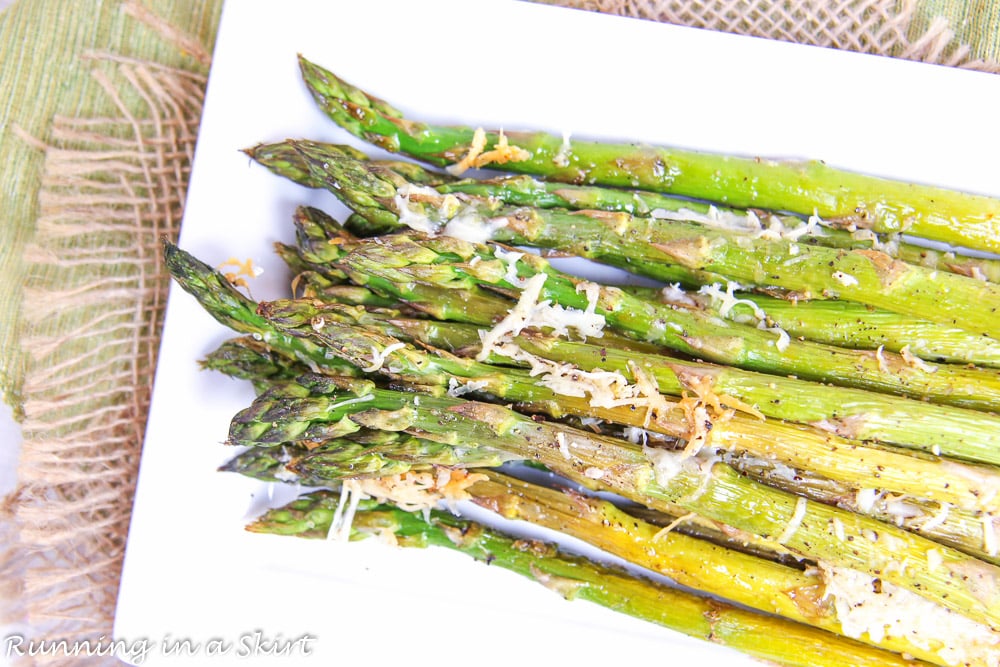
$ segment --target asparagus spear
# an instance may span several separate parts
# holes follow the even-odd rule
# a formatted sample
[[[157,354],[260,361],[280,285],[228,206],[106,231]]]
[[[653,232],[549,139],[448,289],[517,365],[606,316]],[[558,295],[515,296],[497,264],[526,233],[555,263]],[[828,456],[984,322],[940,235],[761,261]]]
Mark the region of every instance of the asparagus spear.
[[[251,334],[267,343],[271,349],[293,360],[298,360],[314,368],[328,368],[332,373],[348,375],[356,372],[355,367],[329,357],[325,351],[304,340],[279,334],[267,321],[256,313],[257,304],[241,293],[219,272],[168,241],[163,240],[163,250],[166,267],[172,277],[185,291],[194,296],[210,315],[219,322],[237,332]]]
[[[672,285],[656,294],[652,288],[625,288],[636,295],[684,306],[710,308],[716,315],[738,321],[754,323],[764,322],[766,326],[779,327],[792,336],[841,347],[876,350],[880,348],[932,362],[970,364],[992,368],[1000,367],[1000,342],[988,337],[975,335],[965,330],[855,303],[832,299],[802,302],[755,293],[732,293],[728,286],[713,285],[704,287],[697,293]]]
[[[819,477],[812,471],[790,469],[774,462],[747,456],[726,457],[726,461],[734,464],[740,470],[770,485],[859,512],[905,527],[993,563],[1000,564],[1000,557],[988,551],[989,545],[997,542],[995,521],[976,512],[928,503],[912,497],[897,497],[874,489],[862,490]],[[275,447],[253,447],[233,458],[223,469],[270,481],[289,481],[295,478],[306,485],[323,486],[348,474],[357,475],[359,468],[337,468],[344,460],[343,456],[324,463],[325,468],[302,462],[309,451],[288,443]],[[221,350],[236,346],[238,354],[212,354],[214,369],[228,374],[253,380],[258,385],[270,383],[272,393],[279,388],[284,395],[307,396],[317,381],[304,383],[301,375],[292,382],[294,374],[307,371],[299,364],[275,357],[264,346],[251,338],[224,343]],[[343,436],[354,441],[373,442],[370,433],[359,432]],[[464,465],[497,465],[494,460],[479,461],[472,458]],[[377,452],[380,457],[399,458],[384,447]],[[438,462],[456,461],[455,454],[442,458]],[[865,493],[871,498],[868,502],[860,500]],[[274,382],[284,382],[284,386],[274,386]]]
[[[332,486],[332,482],[325,479],[308,477],[291,472],[286,467],[296,454],[308,453],[308,449],[302,446],[286,444],[267,447],[254,447],[248,448],[232,457],[218,468],[222,472],[231,472],[262,481],[269,482],[295,482],[305,486],[324,487]]]
[[[725,456],[725,461],[742,473],[765,484],[854,512],[866,515],[920,534],[942,544],[946,544],[994,565],[1000,565],[1000,518],[977,511],[971,511],[931,502],[918,498],[886,493],[873,489],[855,489],[829,479],[823,478],[808,470],[786,468],[755,456]]]
[[[631,370],[633,363],[649,373],[661,392],[673,396],[705,390],[739,399],[769,417],[807,424],[852,440],[888,442],[935,454],[1000,465],[1000,454],[995,445],[995,434],[1000,432],[1000,420],[995,415],[845,387],[832,390],[828,386],[788,377],[770,375],[667,356],[655,346],[641,346],[606,332],[598,344],[564,339],[529,330],[512,337],[509,343],[529,354],[556,362],[573,364],[584,371],[604,370],[623,374],[630,383],[635,381]],[[350,311],[350,320],[408,342],[416,342],[464,356],[476,356],[480,350],[481,327],[471,324],[410,317],[394,309]],[[392,300],[379,298],[364,288],[344,298],[322,290],[322,283],[310,293],[324,301],[364,305],[373,300],[378,307],[389,306]],[[529,362],[494,353],[486,360],[493,364],[529,367]],[[504,297],[494,296],[497,312],[507,307]],[[441,290],[441,302],[451,298],[450,290]]]
[[[405,163],[408,170],[392,169],[410,183],[432,186],[441,194],[469,195],[519,206],[581,210],[621,211],[634,215],[669,220],[676,219],[743,231],[771,238],[787,238],[798,242],[847,249],[879,250],[905,262],[1000,283],[1000,261],[957,255],[902,241],[895,237],[888,239],[866,230],[853,231],[819,227],[796,216],[721,207],[654,192],[550,182],[523,175],[515,175],[484,179],[467,179],[438,182],[440,175],[412,163]],[[321,188],[331,186],[330,181],[321,174],[313,175],[307,163],[296,153],[305,146],[321,165],[345,158],[363,160],[367,159],[351,146],[299,140],[283,142],[253,149],[249,154],[277,174],[308,187]],[[272,159],[274,153],[279,153],[282,159]]]
[[[850,231],[843,229],[819,227],[798,217],[760,211],[733,209],[647,191],[576,185],[538,180],[529,176],[516,175],[489,179],[465,179],[434,186],[442,194],[467,194],[520,206],[582,210],[620,211],[637,216],[686,221],[743,231],[767,238],[783,238],[801,243],[845,249],[877,250],[908,263],[1000,283],[1000,264],[997,260],[957,255],[953,252],[941,251],[892,238],[881,237],[867,230]]]
[[[422,308],[428,290],[418,286],[430,284],[449,289],[492,288],[514,295],[520,290],[507,276],[524,285],[536,276],[544,276],[537,299],[584,312],[594,304],[593,312],[620,333],[699,358],[747,369],[913,397],[933,402],[992,411],[1000,405],[1000,375],[996,370],[927,364],[916,367],[898,354],[852,350],[791,339],[786,334],[719,320],[699,311],[673,307],[639,299],[618,288],[602,286],[557,271],[544,259],[531,255],[518,256],[516,263],[499,260],[495,248],[446,237],[429,238],[411,233],[382,237],[378,243],[364,242],[327,247],[325,257],[350,276],[354,282]],[[486,325],[478,310],[468,309],[456,315]],[[437,294],[428,300],[440,307],[441,297]],[[597,298],[587,297],[587,290]]]
[[[290,143],[286,142],[263,143],[243,150],[246,155],[274,173],[307,187],[319,189],[325,187],[325,183],[312,177],[308,167]],[[395,160],[371,160],[369,163],[372,167],[392,171],[411,182],[429,186],[442,185],[456,179],[446,173],[430,171],[414,163]],[[340,144],[336,146],[338,155],[346,155],[358,160],[369,160],[366,154],[349,146]]]
[[[995,434],[1000,432],[1000,418],[990,414],[845,387],[832,390],[827,386],[798,379],[764,374],[667,356],[655,348],[642,349],[607,333],[597,343],[573,341],[532,331],[523,331],[510,339],[510,344],[532,356],[559,363],[572,364],[582,370],[621,373],[628,382],[635,382],[632,366],[637,365],[653,379],[661,392],[674,396],[708,391],[735,398],[769,417],[807,424],[852,440],[889,442],[939,455],[1000,465],[1000,453],[995,444]],[[427,345],[463,356],[475,356],[480,350],[481,328],[475,325],[406,317],[393,310],[324,309],[321,305],[302,302],[288,307],[301,309],[297,316],[301,324],[309,318],[341,319],[401,340]],[[530,361],[494,353],[486,360],[493,364],[531,367]],[[269,306],[268,316],[276,316]],[[281,326],[293,323],[287,318]],[[444,289],[442,299],[449,297]]]
[[[518,519],[569,535],[634,564],[667,576],[679,584],[733,601],[751,608],[822,628],[837,634],[848,634],[838,617],[835,591],[828,589],[815,571],[807,571],[739,552],[679,533],[675,528],[684,524],[684,518],[672,521],[666,533],[661,525],[649,523],[605,500],[571,492],[559,492],[492,471],[484,471],[486,479],[476,482],[469,490],[471,501],[511,519]],[[921,636],[916,645],[911,642],[909,628],[894,628],[879,640],[850,630],[850,637],[935,663],[944,662],[937,651],[944,646],[968,646],[969,657],[979,652],[987,656],[994,648],[941,628],[913,630],[912,634]]]
[[[534,245],[565,250],[666,282],[705,283],[729,283],[725,268],[708,272],[678,265],[673,258],[656,250],[656,237],[673,237],[679,223],[660,225],[644,220],[583,211],[573,215],[562,212],[497,206],[496,200],[471,199],[460,201],[432,190],[412,192],[406,180],[373,170],[366,164],[311,142],[289,142],[333,193],[377,224],[360,223],[362,236],[377,233],[392,225],[394,213],[417,230],[443,230],[454,235],[478,235],[517,245]],[[862,301],[895,307],[899,311],[908,307],[907,292],[917,293],[922,311],[914,314],[876,309],[869,314],[864,304],[835,300],[832,306],[822,301],[796,301],[795,317],[787,313],[787,302],[761,295],[729,296],[720,309],[725,317],[734,302],[748,304],[762,321],[769,316],[768,307],[773,307],[778,315],[767,324],[780,327],[783,321],[793,325],[790,334],[829,344],[872,349],[883,348],[920,358],[995,366],[1000,358],[1000,340],[971,333],[957,326],[926,320],[920,314],[946,319],[946,312],[926,289],[926,280],[892,295],[879,284],[870,285]],[[799,242],[782,242],[790,256],[780,260],[773,255],[772,242],[757,240],[756,252],[745,254],[747,241],[734,252],[738,261],[758,254],[772,264],[786,264],[783,270],[754,263],[729,264],[741,280],[752,276],[785,279],[783,286],[807,291],[813,289],[828,295],[856,277],[836,268],[848,255],[823,248],[810,260]],[[980,281],[958,276],[950,277],[966,289],[966,301],[983,297]],[[964,310],[953,285],[939,286],[954,298],[956,310]],[[930,279],[938,276],[936,271],[908,267]],[[843,318],[831,321],[830,311],[844,311]],[[686,295],[683,306],[695,305]],[[969,323],[978,316],[969,312]],[[724,255],[719,247],[713,254]],[[741,236],[730,234],[730,241]],[[979,313],[979,319],[990,319]]]
[[[458,550],[484,562],[508,569],[533,579],[566,598],[586,600],[680,632],[740,650],[778,665],[817,667],[824,665],[913,665],[918,663],[814,628],[749,611],[635,577],[619,569],[561,553],[552,545],[509,537],[481,525],[435,510],[426,515],[404,512],[392,506],[365,504],[353,515],[352,538],[392,533],[400,546],[436,546]],[[317,537],[332,524],[337,502],[331,494],[314,494],[303,497],[284,508],[270,511],[247,527],[254,532]]]
[[[732,280],[757,288],[782,288],[807,298],[835,297],[965,329],[976,334],[1000,337],[1000,327],[992,316],[1000,306],[1000,285],[897,261],[882,252],[870,250],[847,251],[782,239],[772,240],[680,220],[668,222],[616,213],[505,206],[494,200],[470,198],[452,201],[432,189],[413,192],[408,182],[376,173],[364,163],[348,157],[335,158],[307,143],[293,142],[317,177],[329,179],[328,188],[348,203],[364,201],[356,210],[363,214],[381,206],[376,215],[381,222],[391,213],[421,232],[458,225],[488,239],[509,243],[553,248],[616,266],[669,283],[677,277],[676,265],[691,272],[687,282],[696,279],[702,283]]]
[[[544,132],[478,132],[466,126],[437,126],[404,117],[397,109],[338,78],[334,74],[300,56],[300,67],[304,80],[318,105],[333,121],[351,133],[386,150],[403,153],[432,164],[489,167],[542,176],[554,181],[645,189],[718,202],[741,208],[758,208],[818,215],[833,225],[854,228],[869,228],[882,233],[905,232],[932,240],[994,252],[1000,250],[1000,199],[884,179],[837,169],[822,162],[788,162],[720,155],[663,147],[567,140]],[[507,139],[511,148],[502,147]],[[473,147],[481,139],[478,151]]]
[[[224,341],[218,348],[207,355],[200,363],[203,369],[219,371],[232,377],[251,381],[258,393],[262,393],[272,383],[289,381],[309,370],[305,364],[290,360],[286,357],[277,353],[267,344],[250,336],[245,336]]]
[[[710,455],[704,458],[660,449],[645,449],[620,440],[541,421],[500,406],[443,396],[421,396],[372,388],[364,396],[345,391],[329,396],[289,401],[256,399],[254,407],[234,417],[231,433],[236,441],[245,441],[263,423],[286,442],[320,418],[325,423],[350,424],[340,430],[370,428],[406,432],[452,444],[471,443],[505,452],[516,459],[537,461],[575,482],[610,492],[666,512],[691,512],[775,542],[822,564],[858,570],[915,593],[996,629],[1000,626],[1000,594],[995,586],[1000,569],[949,547],[867,517],[822,504],[756,483],[742,476]]]
[[[864,446],[860,443],[788,423],[764,421],[736,414],[716,418],[709,410],[657,403],[622,374],[611,378],[605,373],[585,377],[574,367],[545,366],[543,359],[531,360],[536,369],[530,373],[465,359],[429,354],[358,322],[365,317],[363,311],[334,305],[320,306],[309,302],[284,300],[260,304],[260,312],[287,335],[305,337],[358,367],[370,371],[380,371],[394,378],[453,388],[457,391],[480,391],[556,417],[567,414],[597,418],[684,438],[702,437],[713,446],[730,451],[745,451],[798,468],[809,468],[830,479],[842,480],[855,488],[873,487],[977,510],[1000,509],[1000,476],[993,467],[965,465],[952,461],[918,458],[898,452]],[[711,432],[703,434],[700,421],[710,420]],[[632,381],[644,370],[630,365]],[[636,403],[648,405],[646,410],[635,410]]]
[[[997,529],[993,518],[958,508],[926,502],[914,497],[899,497],[872,489],[860,489],[817,476],[815,472],[791,468],[755,457],[741,455],[724,459],[742,471],[770,485],[871,516],[915,531],[993,563],[1000,564],[1000,558],[988,545],[997,543]],[[312,464],[300,462],[308,451],[290,444],[275,447],[254,447],[236,456],[224,469],[243,473],[260,479],[289,481],[297,475],[303,484],[318,486],[329,485],[330,480],[357,473],[358,468],[338,468],[344,457],[335,458],[337,474],[332,476],[329,469],[315,468],[307,470]],[[316,381],[303,382],[303,375],[292,381],[293,373],[306,371],[299,364],[275,358],[261,344],[249,339],[254,345],[239,346],[239,355],[215,355],[213,368],[232,375],[252,379],[256,384],[271,383],[272,395],[277,388],[283,395],[308,396]],[[362,431],[343,436],[357,442],[373,443],[371,435]],[[472,459],[465,465],[496,465],[492,458],[484,462]],[[394,458],[394,453],[382,447],[377,456]],[[438,462],[454,461],[456,454],[451,459],[443,458]],[[260,359],[253,359],[252,354],[260,354]],[[223,345],[223,350],[231,346],[231,342]],[[273,382],[285,382],[276,387]],[[389,444],[379,440],[378,445]]]

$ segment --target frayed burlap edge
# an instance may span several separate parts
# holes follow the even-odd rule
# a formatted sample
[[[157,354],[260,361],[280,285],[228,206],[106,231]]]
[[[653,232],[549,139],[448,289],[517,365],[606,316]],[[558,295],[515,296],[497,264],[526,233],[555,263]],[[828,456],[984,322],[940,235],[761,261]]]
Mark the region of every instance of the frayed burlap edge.
[[[942,17],[933,18],[926,28],[921,28],[917,19],[917,0],[798,0],[790,2],[775,2],[755,0],[705,0],[699,3],[680,0],[540,0],[549,4],[751,36],[767,38],[996,73],[1000,73],[1000,62],[975,56],[969,45],[958,42],[952,26]]]
[[[2,525],[8,552],[0,555],[5,600],[20,602],[2,619],[21,634],[72,641],[111,637],[116,599],[169,279],[161,261],[160,238],[177,238],[206,83],[203,75],[106,54],[91,54],[94,78],[120,111],[117,117],[86,119],[56,116],[52,123],[39,199],[40,211],[35,240],[26,250],[30,286],[24,289],[25,349],[30,358],[24,384],[24,441],[18,473],[19,489],[4,509],[13,520]],[[115,659],[75,657],[63,660],[68,664],[119,664]],[[138,113],[124,98],[141,99]]]

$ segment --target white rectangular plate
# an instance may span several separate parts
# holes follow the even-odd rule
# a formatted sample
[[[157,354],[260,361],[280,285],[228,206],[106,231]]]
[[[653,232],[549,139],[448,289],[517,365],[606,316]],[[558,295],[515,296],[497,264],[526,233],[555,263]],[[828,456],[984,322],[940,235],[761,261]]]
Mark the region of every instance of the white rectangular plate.
[[[505,0],[371,0],[356,2],[242,0],[228,3],[222,16],[180,244],[210,264],[251,257],[266,272],[250,284],[254,298],[285,296],[288,276],[270,249],[274,240],[293,240],[290,218],[295,206],[308,203],[342,215],[332,196],[296,187],[251,164],[238,150],[262,141],[299,137],[361,145],[319,113],[297,75],[297,52],[422,119],[511,129],[540,128],[581,137],[643,141],[754,155],[812,158],[867,172],[1000,195],[996,161],[1000,148],[994,117],[1000,106],[1000,77]],[[754,664],[747,658],[584,603],[569,603],[533,582],[451,552],[394,549],[379,543],[344,544],[245,534],[245,521],[266,506],[290,499],[290,491],[215,472],[231,453],[222,445],[231,416],[252,400],[249,386],[198,369],[196,361],[230,335],[187,295],[172,288],[116,617],[115,638],[150,642],[143,664],[190,662],[278,665],[363,660],[365,664],[508,664],[557,658],[566,664],[591,665],[648,656],[669,656],[673,663]],[[257,632],[262,640],[294,640],[308,634],[310,651],[275,657],[254,641]],[[190,639],[192,650],[169,656],[164,646]]]

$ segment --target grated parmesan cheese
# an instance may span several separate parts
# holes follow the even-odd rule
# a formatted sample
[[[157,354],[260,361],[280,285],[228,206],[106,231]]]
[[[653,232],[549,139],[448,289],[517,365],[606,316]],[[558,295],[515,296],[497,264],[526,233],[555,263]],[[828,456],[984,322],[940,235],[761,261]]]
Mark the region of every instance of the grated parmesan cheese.
[[[710,205],[704,214],[687,208],[680,208],[675,211],[664,209],[653,209],[649,215],[654,218],[685,222],[693,222],[719,229],[746,233],[751,238],[767,240],[782,240],[797,241],[804,237],[822,237],[827,235],[822,229],[823,221],[816,215],[810,216],[806,222],[789,226],[779,217],[773,214],[768,216],[766,228],[755,210],[740,211],[720,209]]]
[[[843,523],[839,518],[833,517],[831,520],[831,525],[835,536],[840,542],[846,541],[846,537],[845,530]]]
[[[388,345],[385,349],[379,352],[375,345],[371,347],[373,357],[372,364],[361,369],[364,372],[375,372],[381,369],[389,354],[395,351],[406,347],[406,343],[398,342]]]
[[[734,291],[743,288],[737,283],[728,280],[725,292],[722,291],[721,287],[718,283],[702,286],[697,293],[710,297],[713,306],[717,309],[720,316],[727,317],[733,308],[740,304],[748,305],[757,319],[762,321],[766,319],[766,313],[753,301],[749,299],[742,299],[735,296]]]
[[[939,570],[943,564],[943,557],[941,551],[935,547],[927,550],[926,554],[928,566],[928,570],[933,573]]]
[[[679,283],[672,283],[661,289],[661,296],[664,301],[671,304],[695,307],[698,304],[681,288]]]
[[[406,511],[421,511],[436,508],[442,501],[452,503],[470,498],[468,488],[477,482],[488,479],[485,475],[458,468],[449,468],[437,466],[434,471],[408,472],[390,476],[345,481],[345,487],[349,485],[365,497],[373,498],[379,502],[391,502]]]
[[[447,391],[447,395],[456,398],[471,392],[475,392],[481,390],[489,385],[489,381],[469,381],[463,384],[459,383],[456,378],[452,377],[449,380],[449,386]]]
[[[553,158],[553,162],[556,166],[565,167],[569,165],[570,161],[571,145],[569,132],[565,131],[562,135],[562,142],[558,152]]]
[[[879,345],[875,352],[875,356],[878,363],[879,370],[884,373],[889,373],[890,371],[886,363],[886,360],[884,356],[884,345]]]
[[[571,460],[572,456],[567,443],[565,434],[562,431],[556,434],[556,439],[558,446],[559,451],[565,460]]]
[[[649,432],[645,429],[639,427],[631,426],[625,428],[623,431],[624,438],[633,444],[639,444],[644,446],[647,444],[649,437]]]
[[[681,524],[690,520],[699,518],[696,513],[691,512],[676,518],[657,532],[652,538],[652,541],[657,541],[663,538]],[[650,555],[655,555],[652,551]]]
[[[964,665],[973,664],[996,667],[1000,664],[1000,635],[987,626],[939,605],[914,593],[856,570],[820,563],[819,567],[826,587],[824,599],[830,599],[844,635],[857,639],[867,634],[870,640],[877,643],[888,637],[905,639],[915,646],[938,655],[945,665]]]
[[[478,362],[485,360],[507,336],[517,336],[523,329],[531,327],[552,329],[552,335],[559,336],[567,335],[571,327],[585,339],[589,337],[602,338],[606,319],[595,311],[596,301],[592,299],[585,311],[572,308],[565,308],[559,304],[554,305],[549,301],[538,302],[546,278],[545,274],[539,273],[527,280],[517,303],[493,329],[480,333],[482,348],[477,357]]]
[[[347,541],[350,536],[350,530],[356,510],[361,500],[367,497],[360,489],[356,480],[346,480],[342,485],[340,498],[327,534],[327,540]]]
[[[1000,549],[1000,543],[999,543],[996,529],[994,525],[994,516],[988,513],[984,513],[981,520],[984,539],[984,549],[988,555],[995,557]]]
[[[476,244],[482,244],[493,239],[497,231],[507,226],[509,221],[506,217],[484,218],[470,208],[451,218],[439,232],[443,235]]]
[[[778,326],[770,327],[766,326],[766,321],[763,320],[758,323],[757,328],[766,331],[777,334],[778,338],[774,343],[777,350],[782,353],[786,351],[791,343],[791,339],[788,333],[782,328]]]
[[[946,521],[950,511],[951,505],[947,503],[942,503],[937,513],[919,526],[919,530],[926,532],[934,529],[942,525]]]
[[[858,279],[851,275],[841,271],[835,271],[832,275],[833,279],[845,287],[850,287],[857,286],[859,283]]]
[[[871,488],[864,488],[857,491],[855,495],[855,503],[862,513],[868,514],[872,512],[875,504],[879,497],[879,494],[878,490]]]
[[[517,273],[517,263],[526,253],[510,250],[506,250],[499,246],[494,249],[494,256],[499,260],[508,266],[503,279],[510,284],[516,287],[522,288],[527,284],[527,279],[520,278]]]
[[[399,187],[396,192],[393,201],[400,223],[416,231],[431,235],[437,234],[439,230],[439,224],[431,219],[425,212],[416,210],[416,207],[412,206],[410,199],[412,195],[419,195],[436,198],[442,196],[435,190],[426,186],[408,184]]]
[[[913,354],[910,349],[910,345],[905,345],[900,351],[900,355],[907,364],[911,367],[925,372],[932,373],[937,372],[937,367],[932,364],[930,364]]]
[[[807,509],[808,505],[806,498],[802,497],[798,497],[794,511],[788,523],[780,536],[778,537],[777,542],[783,545],[791,539],[797,531],[801,525]]]
[[[501,164],[526,160],[531,158],[531,152],[516,146],[510,145],[508,139],[501,128],[496,144],[491,151],[484,151],[487,141],[487,137],[483,128],[476,128],[470,146],[469,151],[462,159],[446,168],[447,172],[456,176],[460,175],[470,168],[478,168],[490,164]]]

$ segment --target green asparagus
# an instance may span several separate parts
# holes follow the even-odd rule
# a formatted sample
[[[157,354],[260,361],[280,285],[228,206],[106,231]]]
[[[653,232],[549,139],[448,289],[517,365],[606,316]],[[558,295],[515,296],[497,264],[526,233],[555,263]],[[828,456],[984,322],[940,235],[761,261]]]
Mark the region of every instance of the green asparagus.
[[[333,73],[300,57],[300,68],[306,84],[320,108],[343,129],[386,150],[405,154],[432,164],[499,168],[574,184],[596,184],[664,192],[746,208],[758,208],[820,216],[832,225],[886,233],[903,232],[950,244],[994,252],[1000,250],[1000,199],[895,181],[837,169],[822,162],[784,162],[751,157],[738,157],[662,147],[571,140],[541,132],[479,132],[463,126],[437,126],[405,118],[399,110],[336,77]]]

